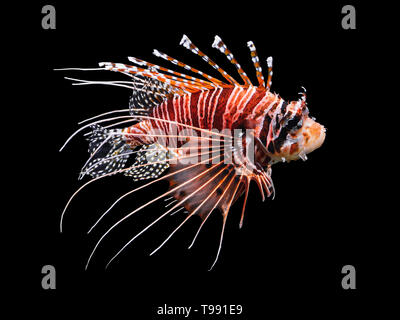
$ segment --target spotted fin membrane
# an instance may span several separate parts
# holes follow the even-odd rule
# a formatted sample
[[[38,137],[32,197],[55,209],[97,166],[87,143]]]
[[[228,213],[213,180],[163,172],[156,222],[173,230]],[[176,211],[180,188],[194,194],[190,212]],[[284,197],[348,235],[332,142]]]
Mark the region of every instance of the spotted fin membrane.
[[[176,157],[174,153],[161,145],[156,143],[149,145],[145,145],[141,147],[136,156],[136,161],[132,164],[132,169],[125,171],[124,175],[132,177],[134,181],[144,180],[151,179],[159,177],[163,172],[169,168],[169,162],[166,162],[166,160]]]
[[[81,180],[85,175],[89,175],[94,178],[95,178],[118,171],[125,166],[130,154],[131,148],[124,140],[119,133],[119,130],[108,130],[97,124],[91,126],[92,131],[87,138],[89,145],[88,151],[91,156],[82,169],[80,175]]]

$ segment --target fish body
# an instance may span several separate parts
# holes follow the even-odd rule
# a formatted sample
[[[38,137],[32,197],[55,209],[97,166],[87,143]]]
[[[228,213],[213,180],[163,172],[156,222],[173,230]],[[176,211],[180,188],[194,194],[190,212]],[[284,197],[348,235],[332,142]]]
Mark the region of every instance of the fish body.
[[[186,125],[211,130],[215,129],[219,131],[241,129],[253,129],[256,135],[263,143],[271,160],[276,162],[283,158],[287,160],[297,160],[301,151],[306,154],[316,149],[323,143],[325,136],[325,129],[311,118],[308,117],[308,110],[304,100],[289,102],[284,101],[281,97],[262,87],[228,86],[207,90],[203,90],[181,96],[175,96],[168,99],[153,109],[150,115],[156,119],[146,120],[127,128],[122,131],[128,135],[132,134],[136,137],[127,139],[132,147],[152,143],[159,139],[148,137],[149,133],[154,131],[165,132],[171,132],[170,124],[166,122],[161,122],[157,119],[163,119],[169,121],[173,121]],[[168,141],[163,142],[168,145]]]

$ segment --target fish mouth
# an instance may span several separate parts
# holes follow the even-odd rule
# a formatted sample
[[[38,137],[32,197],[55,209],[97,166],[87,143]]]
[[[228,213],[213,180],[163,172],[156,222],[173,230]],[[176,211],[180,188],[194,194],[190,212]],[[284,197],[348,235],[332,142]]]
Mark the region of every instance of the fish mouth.
[[[326,135],[326,128],[311,118],[307,118],[304,123],[303,127],[300,133],[303,135],[304,142],[303,149],[303,153],[307,154],[319,148],[323,143],[325,139]]]

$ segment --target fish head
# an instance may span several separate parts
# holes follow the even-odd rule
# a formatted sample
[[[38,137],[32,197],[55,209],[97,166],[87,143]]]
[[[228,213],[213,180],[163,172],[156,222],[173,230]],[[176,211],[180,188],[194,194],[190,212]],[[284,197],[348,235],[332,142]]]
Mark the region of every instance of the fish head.
[[[264,126],[266,134],[263,140],[266,152],[268,152],[271,164],[279,162],[287,162],[300,159],[306,160],[309,153],[319,148],[324,142],[326,135],[326,128],[315,120],[315,118],[309,116],[309,112],[304,95],[300,100],[287,103],[281,102],[279,106],[269,116],[268,122],[264,121]]]
[[[294,130],[288,134],[279,151],[280,152],[273,153],[272,158],[276,161],[289,161],[301,159],[305,161],[308,157],[306,155],[319,148],[323,143],[325,139],[326,135],[326,128],[312,118],[307,116],[302,122],[300,128]]]

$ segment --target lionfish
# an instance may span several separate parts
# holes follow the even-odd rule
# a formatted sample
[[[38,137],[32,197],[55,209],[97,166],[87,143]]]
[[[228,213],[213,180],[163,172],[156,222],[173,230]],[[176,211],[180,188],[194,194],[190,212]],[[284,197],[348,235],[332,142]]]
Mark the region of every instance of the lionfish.
[[[86,135],[89,145],[90,156],[81,170],[80,179],[87,175],[93,178],[80,187],[69,200],[62,214],[60,224],[61,233],[64,214],[71,201],[80,190],[96,180],[120,173],[132,178],[135,181],[153,179],[119,197],[101,216],[91,228],[89,233],[114,206],[124,198],[161,180],[169,181],[169,189],[126,215],[111,226],[98,240],[87,261],[87,267],[99,245],[110,232],[126,219],[160,199],[171,200],[167,205],[168,209],[127,242],[110,260],[107,266],[133,241],[160,220],[168,215],[184,210],[185,218],[151,254],[158,250],[194,215],[201,217],[201,223],[189,248],[193,245],[204,224],[215,209],[220,209],[223,219],[217,254],[210,270],[214,267],[219,257],[228,214],[233,204],[244,194],[244,198],[239,227],[241,229],[251,180],[256,182],[263,200],[274,194],[271,166],[275,163],[300,159],[307,160],[306,155],[321,146],[325,138],[325,128],[308,115],[305,88],[297,101],[288,102],[270,91],[272,75],[272,57],[267,58],[268,78],[265,82],[254,43],[250,40],[247,44],[255,68],[258,85],[254,86],[231,52],[218,35],[211,47],[218,49],[236,68],[243,84],[238,82],[195,46],[187,36],[183,35],[181,45],[200,57],[221,74],[225,81],[220,80],[156,50],[154,55],[186,70],[184,74],[134,57],[127,58],[135,65],[107,62],[99,62],[99,68],[64,68],[55,70],[108,70],[118,72],[130,77],[129,81],[94,81],[66,78],[75,81],[74,85],[103,84],[129,88],[132,92],[128,108],[104,113],[81,122],[86,123],[71,136],[60,150],[69,142],[71,138],[85,129],[92,129]],[[188,75],[188,71],[195,73],[196,77]],[[105,127],[100,124],[112,122]]]

